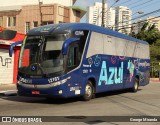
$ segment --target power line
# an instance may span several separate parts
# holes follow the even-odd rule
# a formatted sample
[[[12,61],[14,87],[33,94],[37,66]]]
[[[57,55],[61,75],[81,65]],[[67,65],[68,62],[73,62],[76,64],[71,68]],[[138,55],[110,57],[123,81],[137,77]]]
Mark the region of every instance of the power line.
[[[144,22],[155,19],[160,18],[160,16],[155,16],[157,17],[149,18],[147,21],[147,19],[140,21],[139,22],[126,25],[124,26],[128,26],[130,25],[133,26],[131,25],[136,24]],[[118,29],[118,31],[122,29],[123,29],[125,28],[122,28]],[[127,28],[132,28],[130,27],[124,27]],[[120,26],[118,27],[123,27],[121,26]]]
[[[128,0],[125,2],[120,3],[116,6],[120,6],[119,5],[127,3],[131,1],[132,0]]]
[[[132,20],[123,21],[116,23],[118,24],[122,24],[123,25],[124,22],[128,22],[133,20],[131,19]],[[144,12],[141,11],[139,11],[137,12],[130,16],[136,15],[134,14],[138,13],[140,14]],[[111,27],[116,27],[116,24],[115,24]],[[122,27],[123,27],[124,26],[122,26]]]
[[[131,9],[136,8],[139,6],[146,4],[148,4],[148,3],[153,1],[154,0],[149,0],[147,1],[142,3],[138,5],[136,5],[132,7],[131,8]]]
[[[105,13],[110,10],[110,8],[114,6],[119,0],[116,0],[105,12]],[[101,13],[97,16],[96,23],[102,13],[102,10]]]
[[[102,10],[99,15],[98,13],[98,16],[97,16],[95,24],[97,23],[97,21],[101,15],[102,14]]]
[[[126,6],[134,5],[135,4],[140,2],[142,1],[136,1],[135,3],[135,1],[132,3],[126,4]]]
[[[136,20],[136,19],[144,17],[152,14],[160,12],[160,9],[153,11],[146,14],[144,14],[141,16],[136,17],[131,20]]]
[[[115,1],[109,8],[109,9],[113,7],[118,1],[119,3],[119,0],[115,0]]]
[[[152,4],[156,4],[154,3],[159,4],[157,3],[160,2],[160,0],[156,1],[152,1],[153,3],[150,3],[150,4],[139,8],[139,10],[142,10],[142,8],[145,8],[152,5]]]
[[[149,15],[160,12],[160,9],[151,12],[153,12],[148,13],[130,20],[129,21],[135,20],[135,19],[141,18]],[[133,24],[123,25],[123,26],[118,26],[118,27],[125,27]],[[156,17],[150,18],[150,19],[154,19]],[[116,28],[117,26],[115,26]],[[120,30],[118,29],[118,31]],[[159,16],[158,16],[159,17]],[[120,23],[121,23],[121,22]],[[121,28],[122,29],[122,28]],[[124,29],[124,28],[123,29]]]

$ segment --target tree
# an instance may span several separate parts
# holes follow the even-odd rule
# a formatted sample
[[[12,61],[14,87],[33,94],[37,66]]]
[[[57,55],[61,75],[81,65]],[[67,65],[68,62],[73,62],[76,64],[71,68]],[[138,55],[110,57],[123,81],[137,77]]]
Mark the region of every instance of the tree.
[[[149,25],[149,24],[150,23],[146,22],[138,33],[137,35],[136,33],[136,38],[146,41],[151,45],[157,41],[159,38],[160,40],[160,33],[156,28],[154,24],[153,25]]]

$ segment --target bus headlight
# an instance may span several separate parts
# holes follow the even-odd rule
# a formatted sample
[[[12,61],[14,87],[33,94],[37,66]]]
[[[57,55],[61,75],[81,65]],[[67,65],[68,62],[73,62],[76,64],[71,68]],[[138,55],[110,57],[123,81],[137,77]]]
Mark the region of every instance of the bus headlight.
[[[17,83],[17,84],[21,84],[22,82],[18,80]]]
[[[68,78],[62,80],[52,83],[51,83],[54,87],[57,86],[61,85],[67,82],[67,80],[68,80],[72,77],[68,77]]]
[[[64,92],[61,90],[60,89],[58,93],[61,94]]]
[[[54,86],[58,86],[62,84],[61,81],[56,81],[58,82],[54,82],[53,85]]]

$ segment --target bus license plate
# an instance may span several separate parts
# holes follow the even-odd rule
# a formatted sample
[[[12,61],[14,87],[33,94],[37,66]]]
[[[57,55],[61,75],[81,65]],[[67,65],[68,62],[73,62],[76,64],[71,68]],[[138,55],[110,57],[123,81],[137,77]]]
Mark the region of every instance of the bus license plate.
[[[39,95],[40,93],[40,91],[32,91],[32,94],[35,95]]]

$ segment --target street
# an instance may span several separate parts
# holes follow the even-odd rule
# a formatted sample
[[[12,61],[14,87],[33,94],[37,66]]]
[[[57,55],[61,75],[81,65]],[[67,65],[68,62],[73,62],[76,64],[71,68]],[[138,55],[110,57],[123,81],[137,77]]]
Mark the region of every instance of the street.
[[[160,116],[160,84],[158,83],[150,83],[150,84],[144,87],[139,87],[139,91],[137,93],[133,93],[128,91],[108,92],[107,93],[97,94],[95,99],[93,99],[90,101],[83,101],[82,102],[80,98],[62,99],[56,100],[56,99],[49,101],[44,98],[33,98],[29,97],[11,96],[1,96],[0,101],[0,116]],[[157,125],[156,121],[153,125]],[[99,124],[104,124],[103,122],[101,123],[96,123]],[[110,124],[114,124],[114,120],[113,123],[107,123]],[[137,124],[136,122],[132,124]],[[88,123],[84,123],[82,124],[86,124]],[[116,124],[114,125],[118,125],[120,124]],[[65,123],[68,124],[70,123]]]

